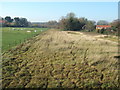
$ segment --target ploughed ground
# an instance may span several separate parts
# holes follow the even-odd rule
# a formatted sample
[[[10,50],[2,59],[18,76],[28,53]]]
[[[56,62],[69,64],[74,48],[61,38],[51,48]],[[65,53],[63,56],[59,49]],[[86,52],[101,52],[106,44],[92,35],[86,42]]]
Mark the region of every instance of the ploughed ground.
[[[115,42],[108,40],[101,39],[98,37],[86,34],[80,32],[70,31],[69,31],[48,30],[37,36],[13,48],[8,51],[4,52],[2,56],[2,84],[3,88],[41,88],[39,87],[46,88],[87,88],[85,87],[92,88],[107,88],[111,87],[113,88],[117,88],[119,87],[118,78],[118,64],[119,66],[118,59],[118,51],[117,42]]]

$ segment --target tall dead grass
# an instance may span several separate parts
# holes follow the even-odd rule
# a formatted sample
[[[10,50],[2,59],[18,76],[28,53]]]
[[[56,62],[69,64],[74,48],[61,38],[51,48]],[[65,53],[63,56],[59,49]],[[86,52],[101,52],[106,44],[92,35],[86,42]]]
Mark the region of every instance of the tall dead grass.
[[[98,38],[87,35],[82,34],[79,32],[66,31],[48,30],[50,31],[43,32],[43,33],[24,43],[3,54],[3,87],[45,87],[49,88],[64,87],[71,87],[75,88],[88,87],[96,88],[95,87],[99,88],[118,87],[118,59],[113,57],[118,55],[118,50],[117,43],[113,43],[108,41],[103,40],[105,39],[99,40]]]

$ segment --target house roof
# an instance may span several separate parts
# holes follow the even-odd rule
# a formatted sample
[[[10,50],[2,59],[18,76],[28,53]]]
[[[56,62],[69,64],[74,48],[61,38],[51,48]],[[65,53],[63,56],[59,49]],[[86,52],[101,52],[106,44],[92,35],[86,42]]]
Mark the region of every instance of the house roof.
[[[96,25],[96,27],[111,27],[111,25]]]
[[[5,23],[5,21],[4,20],[0,20],[0,23]]]

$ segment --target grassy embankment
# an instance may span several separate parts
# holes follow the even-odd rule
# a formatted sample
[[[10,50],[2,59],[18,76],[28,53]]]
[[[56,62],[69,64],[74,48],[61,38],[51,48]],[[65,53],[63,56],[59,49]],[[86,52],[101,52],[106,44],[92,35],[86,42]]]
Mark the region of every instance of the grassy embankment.
[[[37,36],[32,38],[24,43],[10,50],[3,54],[3,87],[9,88],[11,87],[16,88],[36,88],[40,87],[45,88],[43,87],[52,88],[62,87],[67,88],[65,87],[72,88],[83,88],[81,87],[87,88],[85,87],[92,88],[117,88],[119,87],[118,76],[119,76],[118,71],[119,62],[118,64],[118,58],[114,57],[117,56],[118,52],[118,48],[117,46],[118,44],[111,41],[110,42],[106,40],[102,39],[89,35],[85,35],[84,33],[69,31],[64,31],[48,30]]]

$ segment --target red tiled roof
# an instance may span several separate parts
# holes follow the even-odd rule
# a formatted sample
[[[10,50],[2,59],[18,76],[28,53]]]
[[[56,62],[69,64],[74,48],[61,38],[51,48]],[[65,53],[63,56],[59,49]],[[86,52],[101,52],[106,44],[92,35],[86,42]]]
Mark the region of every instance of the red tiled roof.
[[[111,25],[96,25],[96,27],[111,27]]]
[[[0,23],[5,23],[5,21],[4,20],[0,20]]]

